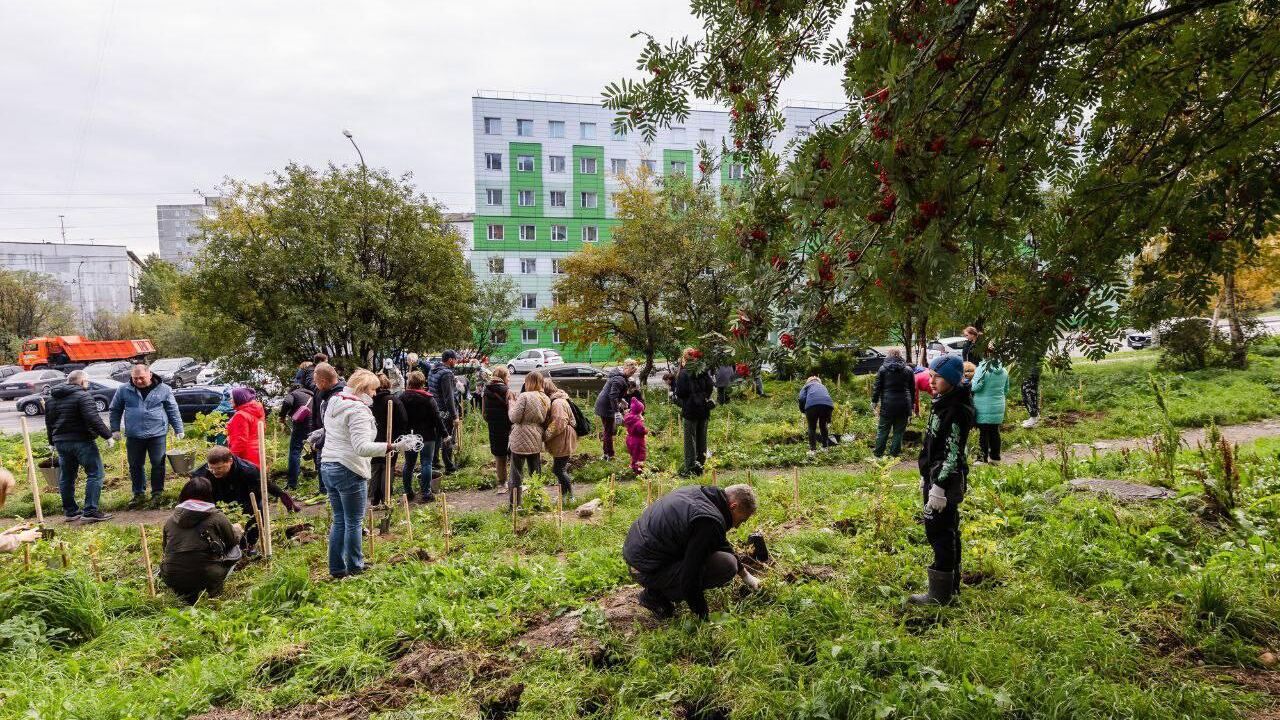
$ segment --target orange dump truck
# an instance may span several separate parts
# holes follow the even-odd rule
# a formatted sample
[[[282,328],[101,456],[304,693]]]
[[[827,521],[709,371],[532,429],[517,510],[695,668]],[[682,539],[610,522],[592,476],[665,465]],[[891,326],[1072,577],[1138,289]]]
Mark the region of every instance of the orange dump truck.
[[[154,352],[154,345],[149,339],[92,341],[81,336],[34,337],[25,343],[19,358],[19,364],[26,370],[41,368],[59,369],[67,365],[81,366],[100,361],[127,360],[144,360],[146,355]]]

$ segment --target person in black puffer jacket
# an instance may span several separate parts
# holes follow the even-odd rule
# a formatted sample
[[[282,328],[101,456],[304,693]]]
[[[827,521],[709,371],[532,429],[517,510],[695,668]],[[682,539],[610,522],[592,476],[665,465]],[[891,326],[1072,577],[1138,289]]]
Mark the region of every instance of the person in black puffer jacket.
[[[251,552],[258,539],[259,531],[254,518],[254,510],[250,495],[254,495],[260,511],[263,500],[257,496],[261,486],[260,470],[255,465],[233,455],[227,447],[213,445],[206,453],[207,462],[192,472],[192,477],[203,477],[211,483],[213,502],[238,504],[247,517],[241,542],[244,548]],[[267,495],[278,498],[289,512],[297,512],[302,509],[287,492],[282,490],[272,482],[267,482]]]
[[[427,377],[429,389],[435,398],[442,418],[452,437],[458,421],[461,417],[461,409],[457,397],[456,377],[453,369],[458,361],[458,353],[453,350],[445,350],[441,356],[441,362],[435,366]],[[451,474],[456,471],[451,444],[440,443],[436,449],[438,459],[443,461],[443,474]]]
[[[384,374],[378,374],[379,388],[374,394],[371,409],[374,418],[376,430],[375,442],[393,442],[397,438],[409,432],[408,416],[400,398],[392,393],[390,379]],[[387,502],[387,468],[389,464],[393,474],[397,457],[396,452],[386,456],[371,458],[371,470],[369,498],[372,505],[380,506]],[[389,403],[392,408],[391,413],[391,427],[387,427]]]
[[[203,477],[196,477],[188,481],[181,491],[178,505],[164,525],[162,539],[163,558],[160,568],[161,577],[165,584],[187,603],[195,604],[202,592],[213,598],[221,593],[226,579],[235,563],[241,556],[238,536],[232,523],[213,503],[213,490],[209,480]]]
[[[892,431],[892,442],[889,447],[889,454],[896,457],[901,453],[902,439],[912,410],[916,405],[915,375],[904,361],[901,351],[895,348],[887,351],[885,361],[877,373],[873,386],[872,403],[878,414],[878,427],[874,455],[878,458],[883,456],[889,436]]]
[[[615,458],[614,441],[618,423],[617,415],[625,410],[624,398],[630,391],[630,378],[634,376],[638,370],[638,363],[633,359],[627,358],[619,368],[611,371],[608,375],[604,386],[598,395],[594,405],[594,414],[601,418],[603,454],[605,461],[611,461]]]
[[[305,442],[312,429],[311,416],[311,404],[313,393],[300,385],[295,385],[285,397],[280,408],[279,417],[281,423],[290,429],[288,463],[287,468],[288,476],[287,489],[296,490],[301,472],[301,463]],[[293,419],[296,414],[298,419]]]
[[[96,442],[99,437],[110,440],[111,432],[98,413],[94,400],[87,390],[89,382],[87,374],[82,371],[72,371],[65,383],[53,387],[46,405],[46,431],[49,442],[58,454],[60,471],[59,486],[65,520],[72,521],[82,519],[88,522],[97,522],[111,517],[99,511],[98,503],[104,476],[104,468]],[[75,498],[75,482],[81,465],[86,471],[85,501],[83,508],[78,507]]]
[[[422,372],[414,370],[408,373],[406,390],[399,397],[406,413],[409,429],[423,438],[423,446],[420,452],[406,451],[402,477],[406,494],[410,500],[414,500],[413,473],[415,464],[421,459],[420,482],[423,502],[432,502],[438,487],[437,475],[434,471],[433,462],[436,445],[443,440],[453,441],[441,416],[435,398],[426,388],[426,381]]]
[[[695,348],[687,348],[682,352],[681,367],[674,384],[674,393],[680,407],[683,421],[683,445],[684,461],[681,474],[686,476],[701,475],[706,458],[707,446],[707,432],[711,410],[716,405],[712,396],[714,389],[713,381],[708,371],[694,371],[689,365],[701,356]]]
[[[483,416],[487,424],[490,448],[495,461],[498,492],[505,492],[508,481],[509,442],[512,425],[508,413],[510,404],[515,398],[508,385],[509,375],[505,367],[499,366],[492,369],[492,377],[485,387],[482,396]]]

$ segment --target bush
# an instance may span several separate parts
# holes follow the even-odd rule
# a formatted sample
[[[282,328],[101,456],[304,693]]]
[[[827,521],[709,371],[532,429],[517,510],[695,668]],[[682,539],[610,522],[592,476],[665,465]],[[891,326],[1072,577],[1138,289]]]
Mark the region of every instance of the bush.
[[[103,629],[106,619],[101,598],[94,583],[81,573],[66,573],[40,577],[0,594],[0,617],[12,618],[23,615],[32,621],[25,624],[27,628],[42,627],[46,640],[50,645],[63,647],[81,643],[96,637]],[[10,632],[10,640],[14,639]]]

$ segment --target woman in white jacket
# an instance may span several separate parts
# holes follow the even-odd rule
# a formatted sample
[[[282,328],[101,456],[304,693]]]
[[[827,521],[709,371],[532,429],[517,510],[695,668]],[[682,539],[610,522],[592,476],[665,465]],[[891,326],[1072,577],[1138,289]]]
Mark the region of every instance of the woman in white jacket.
[[[375,422],[370,408],[373,394],[379,386],[379,379],[370,371],[358,368],[348,380],[345,389],[332,396],[327,404],[324,416],[324,452],[320,470],[331,503],[333,518],[328,547],[329,569],[332,577],[338,579],[363,572],[366,568],[362,555],[362,525],[371,473],[370,458],[384,456],[393,450],[404,450],[396,443],[375,441]]]

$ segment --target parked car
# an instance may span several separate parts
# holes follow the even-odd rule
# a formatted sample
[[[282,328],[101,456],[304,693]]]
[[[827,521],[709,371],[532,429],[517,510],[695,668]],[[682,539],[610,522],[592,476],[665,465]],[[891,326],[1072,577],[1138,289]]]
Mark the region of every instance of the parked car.
[[[21,367],[17,365],[0,365],[0,381],[1,381],[11,376],[23,371]]]
[[[195,381],[195,385],[210,385],[218,383],[220,369],[217,360],[213,360],[204,366],[197,374]]]
[[[92,380],[106,378],[122,383],[129,382],[130,374],[133,363],[126,361],[104,361],[91,364],[83,368]]]
[[[550,377],[557,387],[572,395],[579,393],[597,393],[606,385],[606,372],[587,364],[573,363],[555,365],[547,369],[546,374]]]
[[[19,372],[7,378],[0,382],[0,399],[10,400],[39,392],[49,386],[58,384],[65,381],[66,374],[61,371],[44,369]]]
[[[195,385],[197,376],[204,365],[189,357],[181,358],[167,358],[158,360],[150,365],[151,371],[172,388],[178,388]]]
[[[222,402],[226,386],[214,385],[207,386],[194,386],[175,389],[173,395],[178,405],[180,414],[184,422],[194,422],[198,413],[213,413]]]
[[[1140,332],[1135,330],[1131,330],[1125,333],[1124,341],[1131,349],[1140,350],[1149,347],[1153,344],[1153,335],[1149,332]]]
[[[929,343],[926,348],[926,358],[927,362],[931,362],[936,358],[945,354],[955,355],[957,357],[961,357],[963,353],[962,347],[965,342],[966,338],[962,336],[957,336],[938,339]]]
[[[548,366],[563,364],[563,359],[557,351],[548,349],[533,349],[524,351],[508,362],[507,368],[510,373],[525,373]]]
[[[98,412],[106,412],[117,390],[124,383],[108,378],[90,379],[88,390],[94,401],[95,406]],[[51,390],[55,385],[46,386],[41,392],[19,398],[16,404],[16,409],[27,416],[32,417],[44,414]]]

